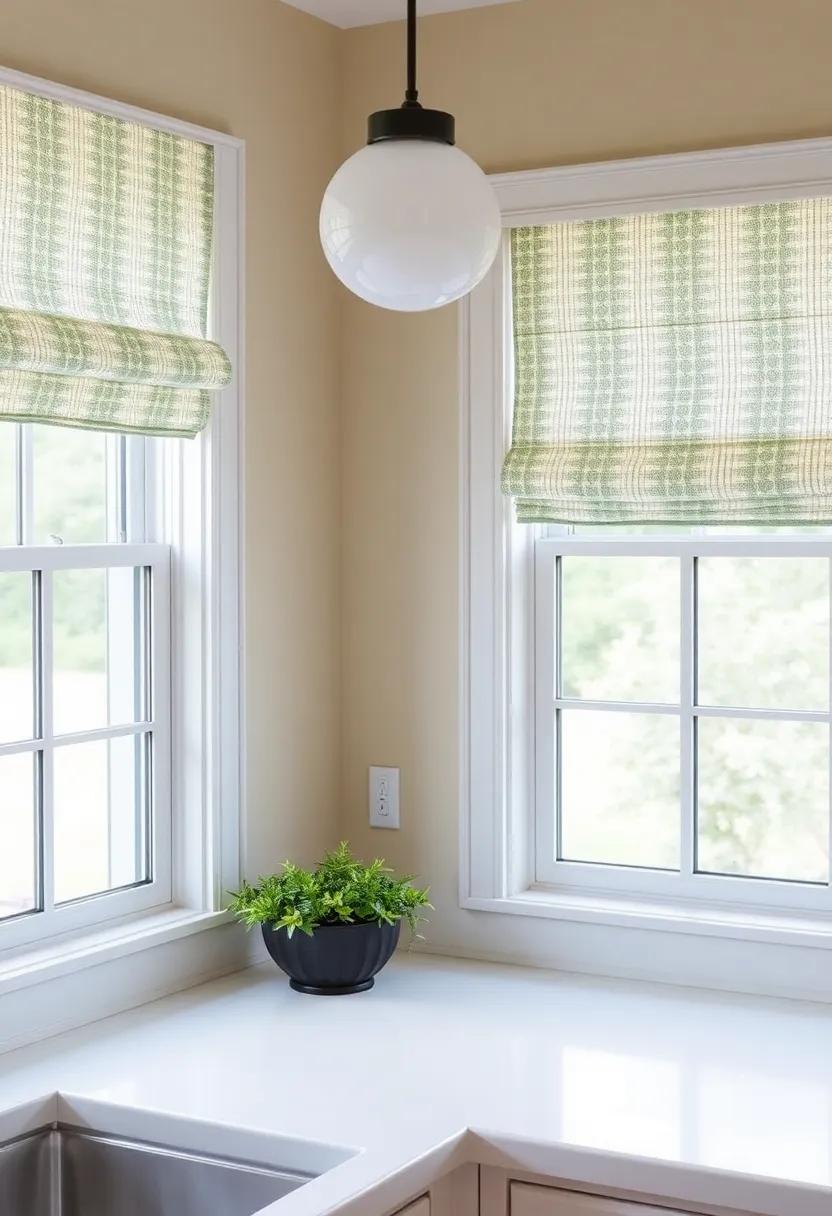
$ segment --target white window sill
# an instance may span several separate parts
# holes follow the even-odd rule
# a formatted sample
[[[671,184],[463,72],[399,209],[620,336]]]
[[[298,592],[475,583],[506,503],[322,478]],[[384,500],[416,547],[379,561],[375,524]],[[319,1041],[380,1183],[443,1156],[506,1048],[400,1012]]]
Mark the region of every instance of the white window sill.
[[[760,942],[775,945],[793,945],[832,950],[832,917],[828,917],[753,907],[741,908],[689,901],[672,901],[558,890],[538,884],[516,895],[505,897],[484,897],[462,896],[462,908],[515,915],[680,933],[691,935]]]
[[[228,912],[197,912],[191,909],[168,905],[155,911],[120,920],[89,931],[60,936],[38,945],[0,952],[0,995],[48,981],[190,935],[218,927],[233,920]]]

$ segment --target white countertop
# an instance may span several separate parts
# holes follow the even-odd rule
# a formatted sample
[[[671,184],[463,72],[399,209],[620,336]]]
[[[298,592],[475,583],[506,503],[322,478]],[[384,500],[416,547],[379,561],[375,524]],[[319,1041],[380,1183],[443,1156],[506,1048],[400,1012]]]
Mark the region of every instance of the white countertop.
[[[319,998],[293,993],[281,973],[269,963],[0,1057],[0,1112],[60,1093],[77,1116],[95,1124],[97,1102],[224,1124],[214,1148],[222,1150],[238,1128],[361,1151],[277,1204],[275,1216],[377,1216],[414,1193],[443,1168],[467,1160],[506,1165],[582,1182],[783,1216],[815,1216],[832,1211],[832,1007],[716,994],[431,957],[400,955],[380,976],[373,992],[342,998]]]

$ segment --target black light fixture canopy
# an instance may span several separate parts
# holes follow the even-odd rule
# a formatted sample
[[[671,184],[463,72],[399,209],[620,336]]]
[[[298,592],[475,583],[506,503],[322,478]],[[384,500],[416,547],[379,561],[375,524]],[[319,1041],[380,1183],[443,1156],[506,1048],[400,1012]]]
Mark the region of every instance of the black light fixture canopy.
[[[418,91],[416,85],[416,57],[417,29],[416,0],[407,0],[407,82],[404,100],[400,108],[377,111],[368,117],[368,145],[390,140],[422,140],[455,145],[455,118],[450,114],[440,110],[425,109],[418,100]]]

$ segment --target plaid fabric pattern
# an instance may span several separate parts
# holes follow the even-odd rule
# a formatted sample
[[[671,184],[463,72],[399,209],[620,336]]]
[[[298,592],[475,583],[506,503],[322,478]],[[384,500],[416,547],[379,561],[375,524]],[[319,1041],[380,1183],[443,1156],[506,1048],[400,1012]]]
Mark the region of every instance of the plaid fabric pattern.
[[[517,499],[518,519],[531,522],[715,522],[763,523],[818,522],[832,519],[832,333],[829,310],[832,269],[832,200],[821,198],[741,207],[631,216],[516,229],[512,233],[515,394],[512,445],[503,465],[503,490]]]
[[[206,144],[0,85],[0,418],[149,433],[194,434],[208,422],[209,391],[228,383],[231,368],[221,348],[206,341],[213,229],[213,149]]]
[[[230,366],[226,355],[216,343],[181,336],[25,311],[0,309],[0,368],[13,369],[173,387],[218,388],[229,382]]]
[[[160,436],[192,437],[205,427],[209,421],[211,395],[208,391],[53,374],[38,372],[0,370],[0,419],[16,422],[35,422],[97,430]]]

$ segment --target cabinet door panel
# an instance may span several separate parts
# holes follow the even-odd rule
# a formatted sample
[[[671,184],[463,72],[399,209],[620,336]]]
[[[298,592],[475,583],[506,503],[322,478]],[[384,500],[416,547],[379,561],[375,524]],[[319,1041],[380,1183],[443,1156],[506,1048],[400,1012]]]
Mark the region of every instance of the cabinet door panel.
[[[599,1196],[567,1191],[535,1184],[511,1182],[509,1193],[509,1216],[690,1216],[690,1214],[667,1208],[604,1198]]]
[[[409,1205],[398,1212],[395,1216],[431,1216],[431,1206],[429,1197],[425,1195],[409,1204]]]

